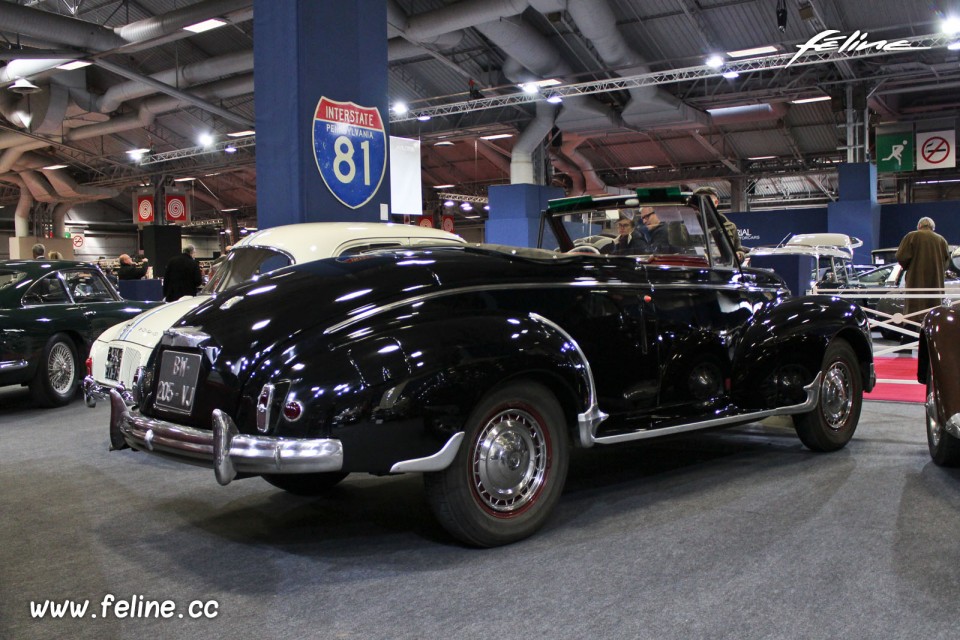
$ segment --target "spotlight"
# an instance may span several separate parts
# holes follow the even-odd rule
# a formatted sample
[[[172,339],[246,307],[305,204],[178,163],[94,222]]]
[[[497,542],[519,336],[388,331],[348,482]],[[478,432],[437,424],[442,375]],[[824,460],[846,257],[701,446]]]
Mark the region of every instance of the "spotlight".
[[[777,27],[780,32],[785,32],[787,25],[788,16],[786,6],[786,0],[778,0],[776,12]]]
[[[7,88],[11,91],[23,95],[28,95],[40,91],[40,88],[25,78],[18,78]]]
[[[445,200],[443,204],[444,207],[453,207],[455,203],[451,200]]]
[[[715,54],[709,57],[705,62],[707,66],[714,69],[718,69],[722,67],[724,62],[723,58],[719,55]]]

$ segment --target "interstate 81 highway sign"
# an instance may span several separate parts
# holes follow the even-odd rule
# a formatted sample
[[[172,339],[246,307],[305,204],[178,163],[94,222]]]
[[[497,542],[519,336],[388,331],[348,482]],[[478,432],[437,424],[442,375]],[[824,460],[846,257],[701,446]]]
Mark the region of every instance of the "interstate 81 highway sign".
[[[387,147],[384,126],[377,107],[364,107],[351,102],[338,102],[322,96],[315,111],[313,134],[314,155],[321,176],[331,193],[347,207],[355,209],[369,202],[377,191],[385,173]]]

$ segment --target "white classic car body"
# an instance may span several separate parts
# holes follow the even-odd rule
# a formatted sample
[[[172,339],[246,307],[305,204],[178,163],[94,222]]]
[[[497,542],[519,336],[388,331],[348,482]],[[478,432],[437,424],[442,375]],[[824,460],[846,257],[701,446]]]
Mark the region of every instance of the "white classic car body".
[[[84,395],[88,406],[95,406],[97,399],[107,399],[110,388],[130,389],[137,369],[144,365],[165,331],[189,311],[226,289],[267,272],[287,265],[385,248],[407,246],[416,247],[439,244],[462,244],[464,240],[455,234],[427,227],[386,223],[317,222],[281,226],[260,230],[240,240],[226,258],[210,276],[209,281],[198,296],[186,297],[150,310],[104,331],[92,346],[87,366],[88,374],[83,383]]]

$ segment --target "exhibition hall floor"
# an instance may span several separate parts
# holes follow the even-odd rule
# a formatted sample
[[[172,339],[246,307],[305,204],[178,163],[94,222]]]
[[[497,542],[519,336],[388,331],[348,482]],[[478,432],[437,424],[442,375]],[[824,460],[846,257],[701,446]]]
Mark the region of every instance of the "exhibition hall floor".
[[[783,421],[604,450],[599,447],[575,455],[564,497],[543,531],[526,541],[493,550],[468,549],[454,542],[431,517],[418,475],[387,478],[351,476],[324,499],[290,496],[255,478],[220,487],[211,472],[130,452],[107,452],[108,405],[89,410],[79,401],[52,411],[31,408],[26,390],[5,387],[0,398],[0,639],[337,638],[356,639],[549,638],[553,639],[956,638],[960,586],[960,471],[939,468],[928,459],[921,404],[866,401],[858,431],[844,451],[817,455],[805,449]],[[82,619],[38,617],[45,601],[89,603]],[[170,618],[120,617],[131,598],[135,614],[148,601],[171,601]]]

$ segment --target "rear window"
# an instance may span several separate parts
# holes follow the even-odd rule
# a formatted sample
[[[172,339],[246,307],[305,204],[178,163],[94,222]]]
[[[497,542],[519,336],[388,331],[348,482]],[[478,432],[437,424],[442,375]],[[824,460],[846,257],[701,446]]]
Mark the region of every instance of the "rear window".
[[[4,269],[0,269],[0,290],[11,288],[23,280],[27,277],[27,273],[23,271]]]
[[[293,264],[293,260],[284,253],[264,247],[237,247],[230,252],[227,257],[218,267],[202,290],[203,294],[213,294],[249,280],[261,274]]]

